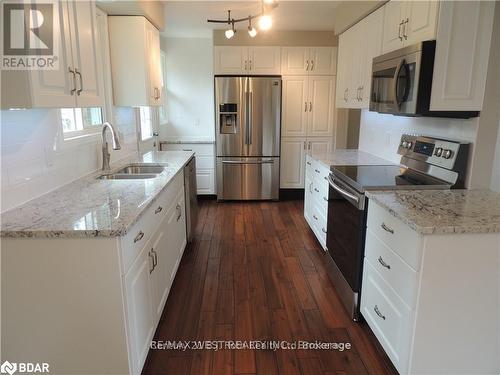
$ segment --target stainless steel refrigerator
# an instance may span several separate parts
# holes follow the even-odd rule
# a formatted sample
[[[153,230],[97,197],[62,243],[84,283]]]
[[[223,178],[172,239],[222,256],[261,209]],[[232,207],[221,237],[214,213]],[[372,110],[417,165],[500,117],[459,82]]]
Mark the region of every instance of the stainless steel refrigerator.
[[[217,181],[217,200],[277,200],[279,196],[280,146],[281,116],[281,77],[275,76],[260,77],[236,76],[215,76],[216,143],[217,155],[216,177]]]

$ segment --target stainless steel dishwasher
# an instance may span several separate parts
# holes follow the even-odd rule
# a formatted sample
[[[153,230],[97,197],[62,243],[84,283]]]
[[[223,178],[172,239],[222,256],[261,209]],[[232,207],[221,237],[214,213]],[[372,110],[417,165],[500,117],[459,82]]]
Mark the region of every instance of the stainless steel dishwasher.
[[[196,178],[196,160],[194,155],[184,168],[184,179],[185,193],[186,215],[186,221],[187,241],[191,243],[197,222],[198,214],[197,185]]]

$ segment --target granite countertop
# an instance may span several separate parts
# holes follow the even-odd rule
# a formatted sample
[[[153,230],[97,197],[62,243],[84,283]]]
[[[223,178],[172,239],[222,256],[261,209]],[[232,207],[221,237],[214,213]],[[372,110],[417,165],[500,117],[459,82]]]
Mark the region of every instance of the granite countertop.
[[[398,191],[367,191],[366,196],[370,199],[389,211],[392,215],[400,219],[416,231],[422,234],[480,233],[500,233],[500,194],[489,190],[400,190]]]
[[[331,166],[352,165],[393,165],[397,164],[374,155],[355,149],[340,149],[330,153],[319,153],[311,155],[312,158],[322,163],[325,167],[330,168]]]
[[[113,237],[125,235],[157,197],[183,168],[194,154],[193,152],[175,151],[149,152],[148,154],[125,159],[112,168],[112,172],[130,163],[141,163],[164,164],[166,169],[155,178],[149,179],[125,180],[100,180],[95,178],[104,173],[100,170],[6,212],[1,215],[1,237],[16,238],[60,238]]]

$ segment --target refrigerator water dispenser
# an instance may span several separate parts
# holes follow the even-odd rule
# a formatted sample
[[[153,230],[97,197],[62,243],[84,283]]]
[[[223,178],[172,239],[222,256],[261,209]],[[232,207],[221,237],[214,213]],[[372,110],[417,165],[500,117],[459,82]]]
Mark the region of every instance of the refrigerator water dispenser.
[[[237,104],[233,103],[225,103],[219,105],[220,119],[219,123],[220,125],[220,134],[234,134],[238,133],[237,120]]]

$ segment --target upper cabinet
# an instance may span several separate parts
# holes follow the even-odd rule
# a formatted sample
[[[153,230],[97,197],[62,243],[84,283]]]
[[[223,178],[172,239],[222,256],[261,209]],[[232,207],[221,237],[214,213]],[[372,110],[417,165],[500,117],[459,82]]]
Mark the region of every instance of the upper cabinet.
[[[373,58],[381,54],[384,12],[384,8],[381,8],[359,22],[339,36],[339,47],[336,106],[340,108],[368,108],[370,96],[372,63]]]
[[[281,74],[280,61],[280,47],[260,47],[224,46],[216,46],[214,49],[214,73],[223,75],[227,74],[256,75],[277,75]]]
[[[384,6],[385,10],[383,38],[382,52],[384,53],[392,51],[405,46],[417,43],[421,41],[435,39],[436,35],[439,1],[390,1]]]
[[[145,18],[141,16],[109,16],[108,21],[109,27],[110,55],[112,71],[114,106],[161,106],[163,94],[162,90],[160,58],[160,46],[159,31]]]
[[[482,110],[487,74],[494,15],[495,1],[441,1],[440,5],[439,16],[430,109],[435,111],[446,110]]]
[[[281,52],[281,74],[286,75],[335,75],[337,68],[337,47],[282,47]]]
[[[67,107],[104,107],[104,88],[100,60],[100,47],[98,41],[95,1],[62,1],[57,3],[56,18],[54,22],[54,34],[58,39],[59,50],[58,52],[59,70],[2,70],[2,87],[1,104],[2,108]]]

